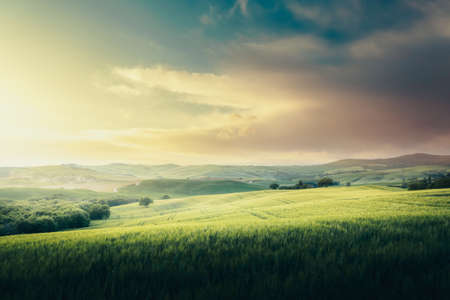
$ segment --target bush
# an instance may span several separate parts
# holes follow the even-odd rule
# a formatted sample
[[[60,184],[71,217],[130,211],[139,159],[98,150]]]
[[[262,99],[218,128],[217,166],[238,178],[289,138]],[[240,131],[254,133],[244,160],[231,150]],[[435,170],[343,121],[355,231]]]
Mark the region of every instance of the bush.
[[[318,186],[321,187],[327,187],[333,185],[334,183],[332,179],[328,177],[323,177],[325,178],[320,179],[318,183]]]
[[[142,206],[146,206],[146,208],[149,204],[153,203],[153,200],[151,198],[147,197],[144,197],[139,200],[139,205]]]
[[[419,190],[426,189],[428,188],[428,184],[427,184],[426,180],[416,180],[418,181],[410,182],[408,185],[408,190]]]
[[[279,184],[275,183],[272,183],[269,187],[271,188],[269,189],[274,189],[274,190],[279,188]]]
[[[90,205],[89,211],[88,209],[90,220],[108,219],[110,215],[110,208],[108,205],[102,204],[95,204],[91,206]]]
[[[104,200],[105,204],[106,204],[111,207],[120,205],[127,204],[131,203],[138,202],[138,199],[132,198],[127,199],[125,198],[112,198],[114,199],[110,199]]]
[[[161,199],[166,200],[172,198],[168,195],[163,195],[161,198]]]

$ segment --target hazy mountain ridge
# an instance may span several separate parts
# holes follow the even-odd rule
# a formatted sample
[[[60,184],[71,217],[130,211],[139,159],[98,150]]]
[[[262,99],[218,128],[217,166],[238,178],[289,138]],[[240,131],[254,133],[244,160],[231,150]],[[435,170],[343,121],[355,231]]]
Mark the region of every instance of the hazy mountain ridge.
[[[100,191],[113,191],[115,188],[135,182],[135,177],[131,178],[121,175],[101,173],[91,169],[75,165],[58,165],[54,166],[27,167],[9,168],[0,168],[0,186],[5,187],[45,187],[82,188]]]
[[[435,155],[419,153],[384,159],[345,159],[326,164],[306,166],[267,166],[249,165],[245,166],[235,165],[194,165],[182,166],[174,164],[150,165],[116,163],[104,165],[91,166],[70,164],[55,166],[9,168],[0,168],[0,186],[64,187],[69,188],[85,188],[103,191],[113,191],[122,186],[138,182],[147,179],[192,179],[215,180],[235,180],[250,183],[257,183],[266,187],[270,182],[293,183],[298,180],[309,181],[315,181],[324,176],[329,176],[342,183],[349,182],[356,184],[381,183],[394,183],[431,174],[450,172],[450,155]]]
[[[348,167],[363,166],[377,168],[381,169],[386,168],[401,168],[418,166],[433,165],[450,166],[450,155],[434,155],[423,153],[415,153],[417,154],[412,154],[395,157],[391,158],[381,159],[349,159],[341,160],[327,164],[324,166],[335,167]]]

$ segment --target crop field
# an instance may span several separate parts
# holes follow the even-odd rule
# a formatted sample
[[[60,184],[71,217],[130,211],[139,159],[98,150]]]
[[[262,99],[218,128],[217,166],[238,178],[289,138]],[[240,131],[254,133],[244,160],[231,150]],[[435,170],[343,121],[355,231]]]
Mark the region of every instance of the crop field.
[[[110,220],[93,221],[89,228],[60,232],[9,236],[0,237],[0,288],[2,299],[120,299],[125,297],[148,299],[362,299],[443,299],[450,291],[450,189],[412,191],[380,186],[356,186],[300,190],[262,191],[217,195],[208,195],[156,201],[148,207],[141,207],[135,203],[112,207]]]

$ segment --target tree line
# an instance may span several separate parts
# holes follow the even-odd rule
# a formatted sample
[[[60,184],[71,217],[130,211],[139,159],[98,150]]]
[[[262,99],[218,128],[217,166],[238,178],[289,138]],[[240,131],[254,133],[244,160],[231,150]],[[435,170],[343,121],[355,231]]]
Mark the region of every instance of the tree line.
[[[71,200],[50,197],[43,197],[43,198],[24,200],[8,203],[0,203],[0,235],[6,235],[24,233],[30,233],[49,232],[89,226],[91,220],[98,220],[110,218],[110,207],[138,201],[135,199],[127,199],[123,198],[105,199],[98,200],[96,199],[75,201]]]
[[[328,177],[325,177],[320,179],[317,183],[305,183],[301,180],[297,183],[293,185],[287,186],[280,185],[277,183],[272,183],[269,187],[271,188],[269,189],[290,190],[303,189],[319,187],[326,187],[334,185],[338,185],[339,183]]]
[[[441,174],[439,174],[431,176],[431,175],[425,178],[421,179],[414,180],[408,183],[407,186],[408,190],[414,190],[433,189],[446,188],[450,188],[450,173],[445,174],[447,175]]]

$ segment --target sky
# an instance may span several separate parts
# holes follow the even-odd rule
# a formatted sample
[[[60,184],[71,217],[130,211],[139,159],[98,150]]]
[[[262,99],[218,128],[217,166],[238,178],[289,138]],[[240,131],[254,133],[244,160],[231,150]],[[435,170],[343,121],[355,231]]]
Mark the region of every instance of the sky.
[[[285,0],[274,1],[248,0],[135,1],[116,0],[80,1],[18,0],[0,3],[0,166],[36,165],[68,163],[99,164],[115,162],[149,164],[259,164],[263,165],[316,164],[346,158],[378,158],[418,152],[450,155],[450,2],[446,0],[361,0],[319,1]]]

